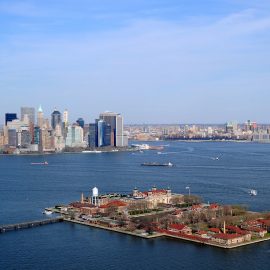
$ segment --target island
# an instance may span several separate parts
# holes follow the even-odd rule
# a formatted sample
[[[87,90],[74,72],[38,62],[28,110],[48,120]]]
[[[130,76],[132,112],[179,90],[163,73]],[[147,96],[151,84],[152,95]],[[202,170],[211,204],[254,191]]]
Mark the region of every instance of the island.
[[[60,214],[64,221],[70,222],[93,227],[144,238],[148,239],[152,238],[165,237],[175,238],[193,242],[200,244],[229,249],[260,242],[270,240],[270,213],[261,213],[248,211],[246,207],[241,205],[222,205],[218,203],[204,203],[201,197],[189,194],[187,195],[173,193],[170,188],[160,189],[154,186],[149,191],[141,191],[136,188],[129,194],[99,194],[97,186],[92,189],[91,195],[85,197],[82,193],[79,201],[72,202],[67,205],[57,205],[54,207],[44,209],[47,214],[54,213]]]

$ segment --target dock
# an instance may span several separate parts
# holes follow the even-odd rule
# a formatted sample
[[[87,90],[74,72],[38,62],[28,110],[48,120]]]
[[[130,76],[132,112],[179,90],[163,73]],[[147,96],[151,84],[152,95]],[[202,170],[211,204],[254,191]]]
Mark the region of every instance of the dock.
[[[52,218],[48,219],[31,221],[27,222],[17,223],[16,224],[0,225],[0,233],[8,232],[16,230],[31,228],[56,223],[64,221],[62,217],[55,217],[57,218]]]

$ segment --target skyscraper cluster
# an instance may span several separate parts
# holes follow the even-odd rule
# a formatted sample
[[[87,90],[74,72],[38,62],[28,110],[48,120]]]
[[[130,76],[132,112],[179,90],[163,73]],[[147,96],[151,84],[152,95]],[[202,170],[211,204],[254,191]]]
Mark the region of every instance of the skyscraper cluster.
[[[106,146],[117,147],[126,147],[128,144],[128,137],[124,134],[123,121],[123,116],[117,113],[111,112],[105,112],[100,114],[99,119],[95,119],[95,123],[91,123],[89,126],[89,131],[88,144],[90,148],[102,147]]]
[[[72,150],[74,148],[96,148],[108,146],[115,147],[123,147],[128,145],[127,137],[123,131],[123,117],[117,113],[107,112],[100,114],[100,118],[96,120],[94,124],[85,124],[84,118],[79,118],[74,124],[69,124],[69,117],[67,109],[62,113],[56,109],[51,114],[50,119],[44,117],[44,114],[41,105],[35,114],[35,108],[29,107],[21,107],[20,119],[16,113],[5,113],[5,125],[0,131],[0,150],[8,153],[47,152],[60,152],[64,150]]]

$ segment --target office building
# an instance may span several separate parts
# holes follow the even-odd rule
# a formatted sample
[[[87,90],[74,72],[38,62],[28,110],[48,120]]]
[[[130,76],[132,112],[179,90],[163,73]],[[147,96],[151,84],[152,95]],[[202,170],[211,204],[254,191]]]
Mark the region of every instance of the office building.
[[[96,123],[92,123],[90,124],[89,125],[89,130],[88,141],[88,145],[91,149],[92,148],[98,147],[98,132],[97,125]]]
[[[21,121],[24,121],[25,120],[25,116],[27,115],[30,123],[35,124],[35,108],[31,107],[21,107]]]
[[[40,132],[41,134],[40,129],[39,127],[34,127],[34,144],[40,145],[41,141],[40,136],[41,138],[41,136]]]
[[[63,113],[63,120],[64,128],[67,128],[68,124],[68,112],[66,108],[65,111]]]
[[[44,119],[43,111],[41,105],[40,105],[38,110],[37,119],[37,126],[41,128],[43,127]]]
[[[104,142],[105,136],[105,128],[106,124],[104,120],[97,120],[98,137],[98,147],[106,146],[105,145],[105,140]]]
[[[100,119],[105,121],[106,123],[110,125],[111,129],[111,141],[110,145],[113,146],[120,147],[127,146],[128,142],[127,143],[127,138],[124,134],[123,127],[123,117],[120,115],[122,114],[111,112],[105,112],[100,114]]]
[[[56,110],[55,109],[51,115],[51,126],[53,130],[55,129],[57,125],[61,125],[60,126],[62,125],[61,114],[59,111]]]
[[[111,144],[111,127],[110,125],[106,123],[104,129],[104,146],[110,146]]]
[[[32,137],[30,131],[26,129],[22,129],[24,130],[21,130],[20,135],[20,146],[25,148],[30,146],[32,139]]]
[[[17,134],[16,129],[8,129],[8,145],[13,147],[17,147]]]
[[[78,125],[71,125],[73,126],[69,126],[68,128],[66,140],[66,146],[71,147],[82,147],[84,145],[83,142],[83,128]]]
[[[17,114],[15,113],[6,113],[5,116],[5,125],[7,125],[7,123],[12,121],[16,119],[17,119]]]
[[[84,128],[84,125],[85,123],[83,118],[78,118],[76,122],[80,127]]]

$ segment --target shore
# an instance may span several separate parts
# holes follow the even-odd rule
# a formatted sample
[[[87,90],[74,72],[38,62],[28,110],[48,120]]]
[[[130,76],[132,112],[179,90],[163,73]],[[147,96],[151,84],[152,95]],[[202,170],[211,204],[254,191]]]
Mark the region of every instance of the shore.
[[[184,236],[178,236],[165,233],[155,232],[152,234],[146,234],[136,233],[119,229],[120,228],[113,228],[96,224],[95,224],[88,222],[83,222],[81,221],[64,218],[64,221],[73,223],[77,224],[91,227],[105,230],[119,233],[128,235],[142,238],[147,239],[153,239],[161,237],[165,237],[170,238],[182,240],[199,244],[206,245],[219,248],[226,249],[233,249],[258,243],[268,241],[270,240],[270,236],[262,238],[263,239],[256,239],[246,242],[237,244],[233,244],[228,246],[203,240],[192,239]]]

